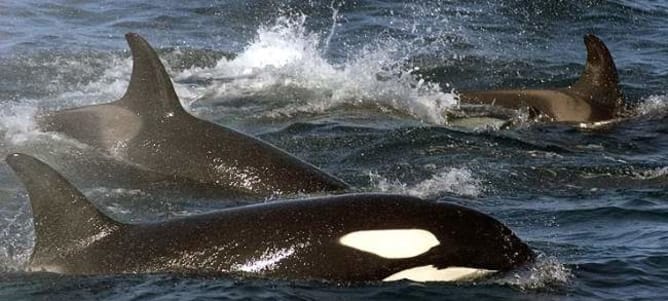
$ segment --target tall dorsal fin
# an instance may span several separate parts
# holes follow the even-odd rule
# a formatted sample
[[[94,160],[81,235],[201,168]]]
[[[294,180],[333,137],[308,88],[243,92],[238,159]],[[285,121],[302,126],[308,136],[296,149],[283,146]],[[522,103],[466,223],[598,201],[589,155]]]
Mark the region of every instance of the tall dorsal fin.
[[[595,103],[610,105],[620,105],[623,98],[619,84],[618,73],[613,59],[606,45],[597,37],[592,34],[588,34],[583,38],[587,49],[587,60],[585,68],[577,82],[571,87],[581,95],[590,95],[590,100]]]
[[[173,87],[171,80],[157,54],[147,41],[136,33],[127,33],[125,36],[131,50],[133,59],[133,68],[131,77],[128,88],[125,94],[118,102],[124,106],[132,110],[141,115],[160,116],[167,116],[175,113],[184,112],[178,97]]]
[[[103,214],[60,174],[44,163],[32,157],[22,154],[12,154],[5,158],[7,162],[21,180],[29,194],[32,209],[36,240],[31,260],[32,264],[46,264],[55,262],[68,255],[121,228],[124,225],[115,221]]]

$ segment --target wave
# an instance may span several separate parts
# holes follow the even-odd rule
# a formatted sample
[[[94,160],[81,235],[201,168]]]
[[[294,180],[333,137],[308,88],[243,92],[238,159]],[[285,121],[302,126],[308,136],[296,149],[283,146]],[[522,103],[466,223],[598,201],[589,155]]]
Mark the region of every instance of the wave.
[[[480,196],[485,189],[481,181],[474,177],[473,173],[468,168],[448,168],[434,174],[429,178],[418,183],[409,185],[398,180],[390,180],[374,172],[370,172],[369,174],[374,190],[382,192],[406,194],[423,198],[436,198],[445,193],[450,193],[461,196],[476,197]]]

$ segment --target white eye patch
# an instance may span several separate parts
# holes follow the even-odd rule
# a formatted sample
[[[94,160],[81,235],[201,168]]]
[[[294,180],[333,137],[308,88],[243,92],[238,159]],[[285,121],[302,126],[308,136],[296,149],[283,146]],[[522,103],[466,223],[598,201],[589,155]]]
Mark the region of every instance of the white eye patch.
[[[399,259],[415,257],[425,253],[434,247],[440,244],[438,240],[431,232],[420,229],[389,229],[385,230],[369,230],[357,231],[346,234],[339,239],[340,244],[362,251],[374,254],[381,257],[391,259]]]

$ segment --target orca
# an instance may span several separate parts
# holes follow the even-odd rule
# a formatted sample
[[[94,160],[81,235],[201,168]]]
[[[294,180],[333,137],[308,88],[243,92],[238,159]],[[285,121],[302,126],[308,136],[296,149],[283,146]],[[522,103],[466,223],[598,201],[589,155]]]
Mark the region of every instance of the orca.
[[[123,160],[150,171],[207,184],[231,187],[233,191],[246,192],[262,196],[344,190],[349,187],[346,183],[272,145],[234,130],[195,117],[184,110],[174,89],[170,78],[156,53],[146,40],[134,33],[129,33],[125,36],[132,52],[133,68],[129,85],[123,97],[111,103],[86,106],[41,114],[36,118],[40,129],[64,134],[106,153],[118,156]]]
[[[307,199],[256,204],[158,222],[131,224],[117,222],[101,212],[62,176],[43,162],[24,154],[11,154],[5,159],[27,189],[32,209],[36,241],[27,270],[80,275],[139,273],[172,273],[218,275],[237,275],[264,278],[298,280],[322,280],[342,283],[407,280],[418,281],[451,281],[472,279],[492,273],[508,271],[532,261],[536,257],[531,249],[508,228],[494,218],[474,210],[448,203],[428,201],[413,197],[387,194],[345,194]]]
[[[490,104],[513,109],[529,108],[549,120],[561,122],[596,122],[614,119],[622,115],[624,110],[623,95],[619,85],[618,74],[612,57],[606,45],[596,36],[589,34],[583,38],[587,49],[587,60],[585,68],[580,77],[573,85],[564,88],[548,89],[508,89],[481,91],[463,91],[458,93],[460,103],[475,104]]]

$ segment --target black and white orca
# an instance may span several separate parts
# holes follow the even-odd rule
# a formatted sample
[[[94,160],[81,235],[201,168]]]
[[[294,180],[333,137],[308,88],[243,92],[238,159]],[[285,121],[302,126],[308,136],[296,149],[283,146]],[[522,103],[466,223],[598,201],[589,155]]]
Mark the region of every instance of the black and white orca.
[[[531,261],[534,257],[533,251],[508,228],[488,215],[460,206],[399,195],[379,194],[350,194],[301,200],[283,201],[239,207],[155,223],[129,224],[118,222],[102,213],[63,177],[44,163],[27,155],[13,154],[5,159],[25,185],[31,201],[36,237],[36,243],[28,266],[29,270],[81,275],[129,273],[243,274],[258,277],[304,280],[324,280],[342,282],[411,280],[416,281],[449,281],[473,278],[500,271],[507,271]]]

